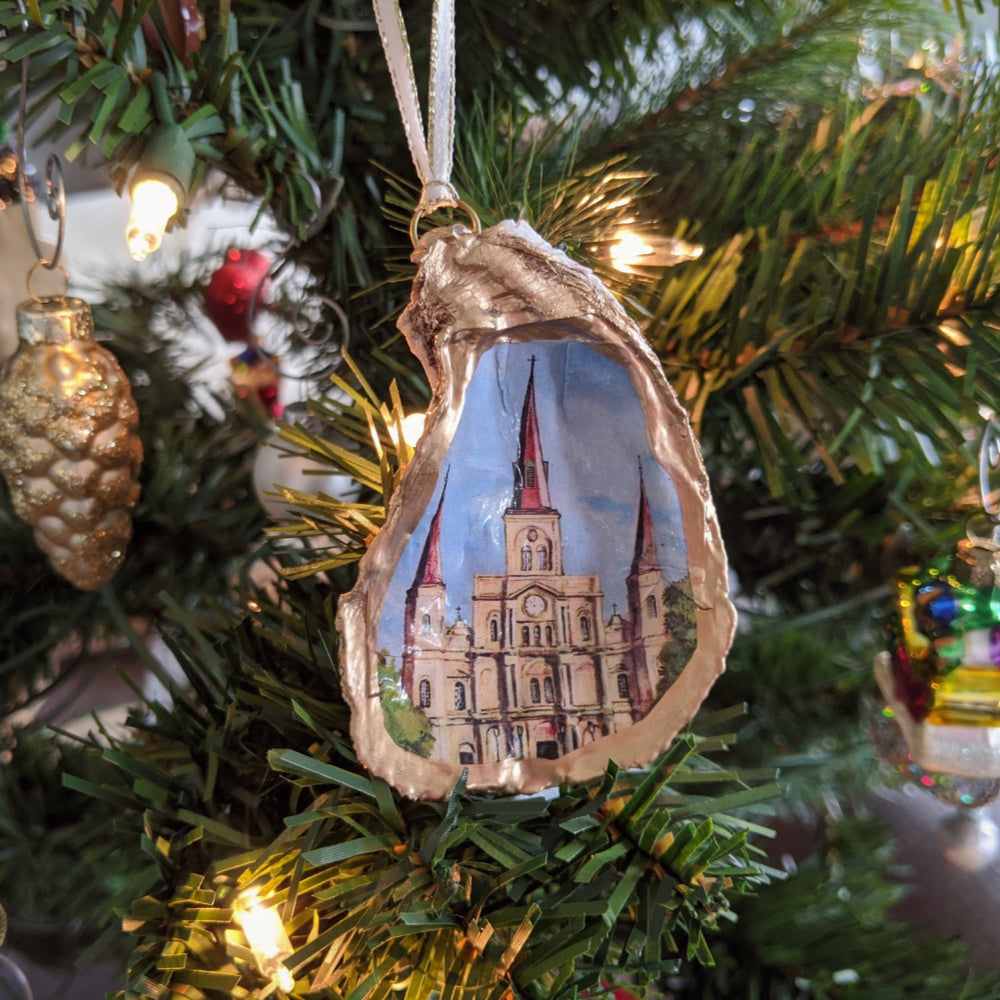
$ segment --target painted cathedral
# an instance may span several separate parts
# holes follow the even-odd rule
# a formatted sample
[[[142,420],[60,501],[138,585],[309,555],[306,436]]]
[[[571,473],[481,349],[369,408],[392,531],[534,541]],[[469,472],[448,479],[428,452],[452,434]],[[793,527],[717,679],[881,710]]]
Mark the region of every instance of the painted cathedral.
[[[641,465],[637,469],[637,519],[633,555],[626,580],[627,618],[615,607],[606,619],[599,576],[565,574],[559,512],[552,506],[535,399],[533,358],[521,414],[518,454],[513,466],[513,499],[504,514],[505,572],[474,575],[470,622],[459,611],[453,623],[446,624],[446,585],[441,568],[440,543],[447,477],[405,603],[401,683],[412,704],[428,719],[435,737],[432,758],[464,765],[495,762],[511,757],[556,758],[601,737],[631,726],[648,712],[656,697],[659,652],[670,637],[665,628],[663,601],[667,584],[660,563]]]

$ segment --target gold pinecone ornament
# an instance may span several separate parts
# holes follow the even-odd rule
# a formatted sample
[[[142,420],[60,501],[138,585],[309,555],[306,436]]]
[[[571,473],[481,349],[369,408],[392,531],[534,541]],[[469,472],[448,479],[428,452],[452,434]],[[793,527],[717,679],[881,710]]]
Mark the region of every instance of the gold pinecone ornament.
[[[0,464],[17,514],[33,528],[37,543],[48,556],[55,570],[81,590],[97,590],[115,576],[133,531],[131,513],[139,497],[138,474],[142,459],[142,446],[137,433],[138,413],[128,380],[114,356],[94,340],[92,315],[88,305],[78,298],[58,297],[24,302],[17,309],[19,348],[4,366],[0,380]]]

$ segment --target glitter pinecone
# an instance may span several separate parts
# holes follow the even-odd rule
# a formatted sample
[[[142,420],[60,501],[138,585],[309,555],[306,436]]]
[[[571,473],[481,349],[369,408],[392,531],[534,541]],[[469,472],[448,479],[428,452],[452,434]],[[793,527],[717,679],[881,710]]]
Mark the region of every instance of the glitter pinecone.
[[[93,322],[89,307],[80,299],[57,298],[23,303],[18,309],[19,349],[4,366],[0,387],[0,464],[17,514],[33,527],[35,539],[60,574],[81,590],[96,590],[108,582],[119,568],[132,533],[131,513],[139,496],[138,474],[143,450],[136,432],[138,415],[128,380],[113,355],[93,339]]]

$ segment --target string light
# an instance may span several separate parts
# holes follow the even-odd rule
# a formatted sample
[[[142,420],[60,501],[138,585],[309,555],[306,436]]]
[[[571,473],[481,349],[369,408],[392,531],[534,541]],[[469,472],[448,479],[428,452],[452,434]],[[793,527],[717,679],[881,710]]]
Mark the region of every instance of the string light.
[[[289,993],[294,987],[294,979],[284,962],[294,951],[280,916],[275,908],[264,905],[253,892],[245,896],[236,907],[235,914],[262,974],[270,978],[273,985],[282,992]]]
[[[411,448],[415,448],[423,432],[427,416],[423,413],[417,412],[407,415],[402,422],[402,433],[403,439]]]
[[[685,261],[697,259],[704,253],[704,247],[673,237],[663,237],[647,233],[643,233],[628,229],[623,229],[618,232],[608,251],[613,268],[621,272],[631,274],[641,267],[668,267]]]
[[[387,423],[387,430],[389,436],[398,449],[403,444],[411,450],[415,448],[423,433],[426,421],[426,414],[418,411],[407,415],[397,422],[397,417]],[[400,433],[402,438],[400,442]]]
[[[175,191],[162,180],[149,178],[138,181],[131,190],[132,206],[126,237],[130,254],[135,261],[141,261],[159,248],[169,222],[177,212],[179,204]]]
[[[151,78],[150,84],[155,108],[162,124],[150,135],[130,183],[132,205],[126,236],[129,252],[134,260],[141,261],[159,248],[166,230],[181,208],[186,204],[195,162],[194,150],[184,131],[173,119],[165,81],[161,74],[155,73]]]

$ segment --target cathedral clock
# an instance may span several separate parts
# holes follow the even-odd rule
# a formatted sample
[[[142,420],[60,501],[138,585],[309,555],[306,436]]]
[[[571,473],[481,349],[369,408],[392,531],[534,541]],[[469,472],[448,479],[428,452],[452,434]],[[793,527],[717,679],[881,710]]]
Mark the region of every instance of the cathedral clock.
[[[526,613],[531,616],[538,616],[546,609],[546,601],[539,594],[531,594],[525,600],[523,606]]]

